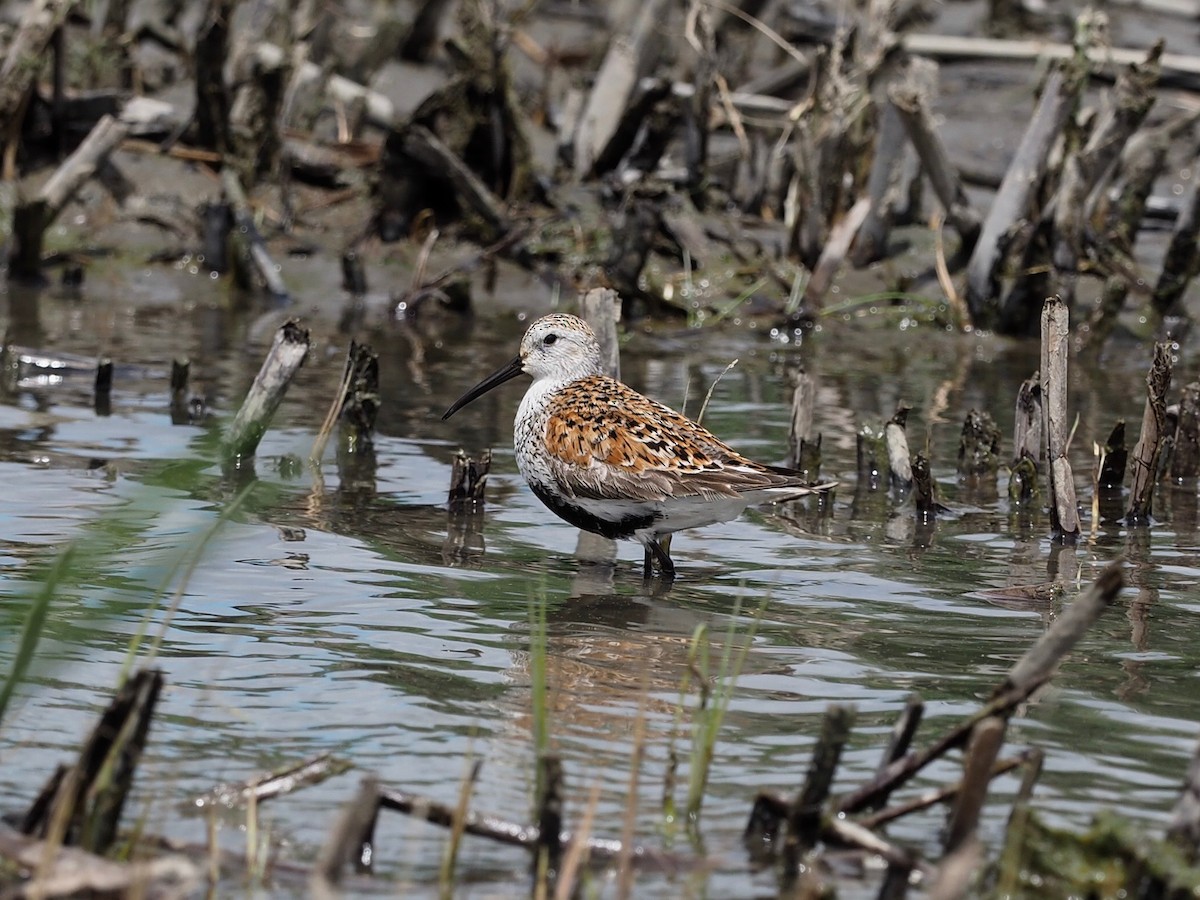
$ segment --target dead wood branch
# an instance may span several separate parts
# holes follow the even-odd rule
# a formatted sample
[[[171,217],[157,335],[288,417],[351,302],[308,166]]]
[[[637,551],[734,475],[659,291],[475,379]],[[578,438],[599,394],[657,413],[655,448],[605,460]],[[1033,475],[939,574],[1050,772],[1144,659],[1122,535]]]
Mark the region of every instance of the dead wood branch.
[[[538,848],[539,830],[536,826],[519,824],[492,816],[468,811],[463,819],[463,833],[487,838],[504,844],[523,848],[532,853]],[[403,813],[444,828],[452,827],[455,814],[454,808],[402,791],[385,787],[380,790],[381,803],[384,808]],[[696,861],[641,845],[634,845],[627,853],[635,865],[657,871],[672,873],[688,869],[694,865]],[[589,837],[586,842],[589,859],[594,862],[614,863],[623,853],[622,843],[618,840]],[[560,842],[566,847],[574,837],[569,831],[560,834]]]
[[[1030,200],[1045,171],[1050,150],[1071,113],[1083,81],[1058,67],[1048,77],[1038,104],[982,226],[967,268],[966,298],[973,324],[978,328],[996,328],[1001,322],[1001,297],[999,274],[1011,236],[1019,223],[1031,215]]]
[[[219,785],[207,793],[196,797],[193,802],[197,808],[220,806],[227,808],[239,808],[245,806],[252,797],[258,804],[292,792],[306,786],[319,783],[330,777],[343,773],[350,768],[350,764],[327,753],[323,753],[302,761],[236,784]]]
[[[1106,105],[1085,144],[1077,153],[1069,154],[1064,162],[1059,190],[1054,205],[1054,244],[1052,257],[1054,276],[1051,292],[1062,297],[1069,308],[1073,306],[1080,259],[1084,251],[1085,216],[1088,207],[1087,199],[1111,170],[1125,144],[1140,126],[1154,103],[1153,89],[1159,76],[1158,62],[1164,49],[1161,39],[1141,63],[1132,64],[1122,70]]]
[[[604,155],[609,142],[616,133],[619,120],[633,98],[640,78],[646,75],[664,48],[657,32],[670,6],[667,0],[649,0],[642,8],[629,32],[616,35],[612,40],[583,107],[574,141],[574,172],[579,179],[592,175],[597,162]]]
[[[970,253],[979,237],[981,222],[978,214],[972,207],[962,183],[939,136],[923,96],[916,88],[898,85],[889,92],[890,103],[896,110],[946,213],[946,220],[959,233],[961,241],[960,252],[965,255]]]
[[[985,59],[1016,61],[1050,60],[1065,61],[1076,57],[1078,49],[1069,44],[1030,40],[1011,40],[910,33],[900,37],[900,43],[909,52],[938,59],[954,59],[958,60]],[[1165,52],[1161,59],[1163,84],[1193,89],[1200,87],[1200,57]],[[1086,48],[1087,60],[1093,72],[1114,74],[1117,66],[1127,66],[1145,60],[1145,49],[1098,46]]]

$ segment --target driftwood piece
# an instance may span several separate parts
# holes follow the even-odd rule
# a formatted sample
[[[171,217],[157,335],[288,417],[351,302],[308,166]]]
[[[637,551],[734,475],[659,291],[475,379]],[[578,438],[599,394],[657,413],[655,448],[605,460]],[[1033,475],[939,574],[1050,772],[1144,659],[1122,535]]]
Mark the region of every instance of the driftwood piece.
[[[294,321],[288,321],[278,329],[265,359],[223,442],[223,449],[226,460],[235,465],[253,456],[294,375],[303,364],[310,346],[309,332]]]
[[[1078,536],[1080,527],[1074,483],[1066,449],[1068,436],[1071,428],[1067,412],[1067,375],[1069,348],[1069,310],[1061,298],[1051,297],[1044,302],[1042,315],[1041,362],[1040,375],[1044,393],[1043,427],[1046,435],[1049,469],[1051,526],[1056,538],[1072,543]]]
[[[911,814],[954,799],[963,787],[963,781],[927,790],[912,798],[856,819],[864,827],[874,829]],[[1030,759],[1037,751],[1027,750],[1018,756],[997,760],[991,768],[989,777],[993,779],[1028,764]]]
[[[1141,125],[1154,103],[1153,89],[1159,74],[1158,62],[1164,49],[1161,39],[1141,63],[1132,64],[1122,70],[1106,105],[1085,144],[1079,151],[1068,155],[1063,165],[1059,190],[1055,199],[1052,261],[1054,277],[1050,292],[1062,297],[1069,307],[1073,305],[1078,274],[1078,263],[1084,251],[1085,218],[1088,198],[1111,169],[1127,141]]]
[[[346,250],[341,256],[342,284],[342,289],[354,297],[361,297],[368,292],[368,284],[364,265],[360,255],[353,250]]]
[[[830,230],[824,242],[803,294],[803,306],[811,315],[819,312],[823,305],[823,300],[832,285],[834,277],[844,260],[859,229],[870,211],[871,203],[869,197],[862,197],[838,221]]]
[[[616,133],[619,120],[635,95],[640,77],[645,76],[664,48],[659,36],[659,30],[671,5],[666,0],[649,0],[642,7],[630,31],[614,36],[598,71],[580,116],[574,142],[574,170],[577,178],[584,179],[592,174],[597,162],[605,153],[608,143]]]
[[[794,380],[788,441],[789,449],[789,467],[804,474],[807,479],[815,482],[820,478],[821,456],[821,435],[812,436],[817,390],[817,382],[814,376],[806,371],[797,372]]]
[[[1186,385],[1182,392],[1176,429],[1170,471],[1172,481],[1177,484],[1189,482],[1200,476],[1200,382],[1194,381]]]
[[[1151,521],[1153,494],[1158,472],[1158,465],[1162,442],[1167,437],[1166,418],[1166,395],[1169,390],[1172,372],[1172,343],[1163,342],[1155,345],[1152,363],[1146,378],[1147,394],[1139,438],[1130,459],[1130,502],[1126,515],[1126,523],[1130,525],[1146,525]]]
[[[414,62],[424,62],[429,60],[437,47],[443,20],[451,5],[450,0],[422,0],[408,30],[399,47],[399,54],[402,59]]]
[[[187,424],[189,420],[189,396],[190,360],[183,358],[172,359],[170,379],[170,398],[169,405],[172,424]]]
[[[558,871],[561,862],[563,847],[562,837],[564,801],[563,792],[563,768],[561,759],[557,755],[549,754],[541,757],[538,762],[540,773],[538,781],[540,788],[536,806],[536,815],[538,823],[538,837],[534,861],[535,870],[543,858],[549,871]]]
[[[344,380],[346,384],[339,415],[341,423],[342,439],[354,447],[359,447],[372,441],[381,400],[378,353],[370,346],[352,340],[347,356]]]
[[[946,220],[961,235],[961,253],[969,254],[979,237],[981,226],[980,216],[972,207],[961,180],[938,133],[922,94],[915,88],[900,86],[889,92],[890,103],[900,114],[901,120],[941,203],[946,212]]]
[[[877,432],[869,426],[864,426],[856,433],[856,453],[857,491],[873,492],[878,490],[883,476],[883,461],[887,455],[885,432]]]
[[[235,227],[230,234],[240,243],[242,251],[270,295],[278,300],[286,300],[290,296],[279,267],[273,261],[264,239],[257,227],[253,212],[238,175],[231,167],[226,167],[221,174],[223,191],[231,207]]]
[[[84,141],[55,172],[31,202],[17,204],[14,216],[14,239],[9,264],[10,275],[20,278],[37,278],[40,274],[43,240],[45,232],[83,185],[107,162],[108,158],[130,131],[128,125],[116,118],[105,116],[92,130]]]
[[[387,130],[395,127],[399,123],[395,107],[389,98],[343,76],[327,74],[317,63],[305,62],[298,65],[292,75],[291,90],[306,90],[323,84],[325,97],[332,105],[346,107],[361,103],[368,121],[375,126]],[[254,46],[253,52],[263,66],[283,66],[287,54],[280,46],[266,42],[260,42]]]
[[[93,404],[96,414],[100,416],[107,416],[111,414],[111,398],[114,370],[114,366],[111,358],[103,357],[98,362],[95,374]]]
[[[1080,79],[1073,78],[1061,68],[1056,68],[1048,75],[1041,97],[982,226],[967,268],[966,300],[975,328],[995,328],[1000,324],[1001,312],[999,274],[1011,233],[1021,221],[1030,215],[1030,200],[1045,171],[1050,151],[1072,110],[1081,87]]]

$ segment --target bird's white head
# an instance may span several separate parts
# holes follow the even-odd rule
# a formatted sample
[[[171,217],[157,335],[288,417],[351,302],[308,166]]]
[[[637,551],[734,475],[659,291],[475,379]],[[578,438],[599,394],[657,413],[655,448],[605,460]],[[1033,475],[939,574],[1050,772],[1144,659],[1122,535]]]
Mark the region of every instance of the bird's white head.
[[[601,373],[600,348],[594,332],[586,322],[576,316],[555,313],[545,316],[532,323],[523,337],[520,348],[520,358],[523,371],[536,381],[547,379],[554,381],[568,382]]]
[[[536,320],[528,329],[522,341],[519,355],[461,396],[442,416],[444,421],[460,409],[485,393],[523,373],[533,377],[537,391],[545,392],[559,385],[601,373],[600,348],[594,332],[582,319],[566,314],[551,314]]]

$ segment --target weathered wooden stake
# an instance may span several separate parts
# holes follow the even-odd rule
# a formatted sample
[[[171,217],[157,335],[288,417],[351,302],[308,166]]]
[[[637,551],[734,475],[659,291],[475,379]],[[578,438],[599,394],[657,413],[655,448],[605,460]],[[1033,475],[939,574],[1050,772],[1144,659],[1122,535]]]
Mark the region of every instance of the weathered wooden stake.
[[[1045,395],[1044,420],[1050,476],[1050,502],[1051,524],[1055,539],[1068,543],[1074,542],[1078,538],[1080,527],[1072,471],[1066,456],[1067,440],[1070,428],[1067,412],[1067,365],[1069,349],[1069,311],[1061,298],[1051,297],[1044,302],[1042,315],[1041,362],[1041,381]]]

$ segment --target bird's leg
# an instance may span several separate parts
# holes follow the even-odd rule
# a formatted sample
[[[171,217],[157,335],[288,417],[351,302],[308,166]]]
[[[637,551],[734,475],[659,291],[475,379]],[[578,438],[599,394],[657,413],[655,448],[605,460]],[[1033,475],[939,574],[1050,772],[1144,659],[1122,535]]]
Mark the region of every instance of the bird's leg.
[[[673,581],[675,577],[675,567],[668,553],[656,539],[650,539],[645,543],[644,576],[649,579],[652,561],[657,564],[660,575],[665,581]]]

